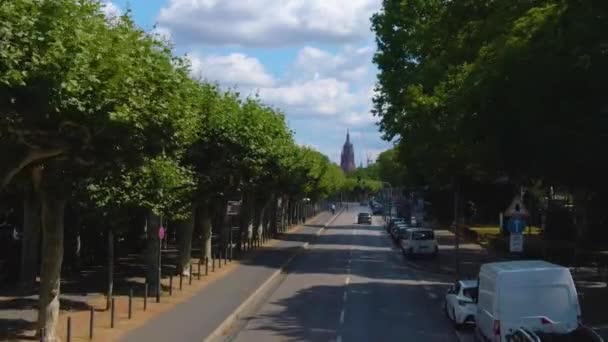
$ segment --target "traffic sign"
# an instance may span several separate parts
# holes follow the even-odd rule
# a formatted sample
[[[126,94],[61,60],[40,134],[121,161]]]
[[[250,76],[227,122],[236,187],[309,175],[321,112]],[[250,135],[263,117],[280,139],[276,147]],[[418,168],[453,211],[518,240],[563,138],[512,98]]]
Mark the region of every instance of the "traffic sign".
[[[508,218],[507,227],[508,231],[512,234],[521,234],[525,230],[526,224],[525,220],[523,218],[514,216],[509,219]]]
[[[235,216],[239,214],[240,213],[241,203],[242,205],[241,201],[228,201],[227,204],[227,215],[230,216]]]
[[[519,253],[523,252],[523,235],[521,234],[511,234],[510,237],[510,252]]]

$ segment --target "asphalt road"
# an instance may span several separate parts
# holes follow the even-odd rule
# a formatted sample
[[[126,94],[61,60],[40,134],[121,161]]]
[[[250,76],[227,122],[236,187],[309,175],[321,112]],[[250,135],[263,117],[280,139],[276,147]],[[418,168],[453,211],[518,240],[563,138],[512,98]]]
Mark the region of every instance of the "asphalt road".
[[[445,279],[439,279],[406,266],[401,255],[395,248],[381,226],[380,218],[374,216],[374,225],[356,225],[356,213],[369,210],[364,207],[351,207],[350,211],[343,213],[315,239],[311,243],[306,251],[298,255],[287,268],[285,274],[277,279],[260,298],[245,310],[240,320],[235,323],[225,340],[242,342],[259,341],[459,341],[451,323],[444,316],[442,309],[443,294],[448,284]]]

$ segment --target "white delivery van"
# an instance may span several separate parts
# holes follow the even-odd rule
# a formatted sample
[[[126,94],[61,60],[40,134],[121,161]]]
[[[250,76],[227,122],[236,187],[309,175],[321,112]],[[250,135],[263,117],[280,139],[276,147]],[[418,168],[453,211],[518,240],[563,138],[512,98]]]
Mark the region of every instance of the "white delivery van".
[[[480,269],[479,278],[479,287],[476,319],[477,323],[476,334],[480,339],[493,342],[497,341],[504,342],[509,340],[510,335],[514,333],[520,328],[526,328],[534,331],[567,334],[577,329],[581,313],[576,290],[571,274],[567,268],[544,261],[529,260],[531,261],[514,261],[483,264]]]

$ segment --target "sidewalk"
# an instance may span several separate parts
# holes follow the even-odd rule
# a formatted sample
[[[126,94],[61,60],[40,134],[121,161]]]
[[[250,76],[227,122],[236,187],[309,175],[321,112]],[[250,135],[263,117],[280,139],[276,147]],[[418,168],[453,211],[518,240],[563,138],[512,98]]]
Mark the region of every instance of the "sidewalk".
[[[305,225],[286,234],[251,255],[248,259],[242,260],[227,274],[221,278],[209,284],[189,299],[148,321],[140,327],[127,333],[121,340],[126,341],[201,341],[211,334],[274,273],[278,270],[309,241],[315,237],[317,232],[333,218],[330,214],[326,213],[309,222]]]
[[[455,250],[455,236],[451,231],[438,229],[434,231],[439,244],[439,256],[435,259],[423,259],[407,260],[408,266],[424,271],[439,273],[451,276],[455,279],[476,279],[480,266],[484,263],[520,259],[520,256],[495,253],[475,243],[460,239],[459,250]],[[595,329],[604,339],[608,340],[608,310],[606,306],[608,299],[608,285],[605,278],[597,273],[595,268],[579,268],[571,270],[578,291],[584,323]]]

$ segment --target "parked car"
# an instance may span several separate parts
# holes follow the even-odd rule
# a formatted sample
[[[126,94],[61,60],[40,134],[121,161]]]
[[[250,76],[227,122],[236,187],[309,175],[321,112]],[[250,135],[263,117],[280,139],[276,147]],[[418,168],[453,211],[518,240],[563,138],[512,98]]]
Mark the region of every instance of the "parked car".
[[[480,339],[505,342],[510,340],[511,336],[521,327],[536,333],[549,333],[561,335],[570,334],[578,328],[581,317],[581,313],[576,289],[570,272],[567,268],[544,261],[534,260],[489,263],[481,265],[479,275],[479,292],[476,318],[477,322],[476,333]]]
[[[425,228],[411,228],[407,230],[407,234],[400,240],[400,244],[402,251],[406,256],[421,255],[426,255],[437,256],[438,252],[438,244],[433,230]]]
[[[360,224],[372,224],[372,217],[370,213],[359,213],[357,223]]]
[[[393,239],[393,240],[398,241],[399,236],[403,236],[403,232],[410,228],[409,226],[404,223],[398,223],[391,229],[390,234]]]
[[[459,328],[465,324],[474,324],[477,310],[476,301],[477,303],[478,285],[478,280],[461,280],[452,285],[445,295],[444,309],[446,314],[454,323],[457,328]]]
[[[402,218],[398,218],[392,217],[394,218],[390,218],[386,226],[387,232],[390,232],[393,227],[398,223],[404,223],[405,221],[406,220]]]

